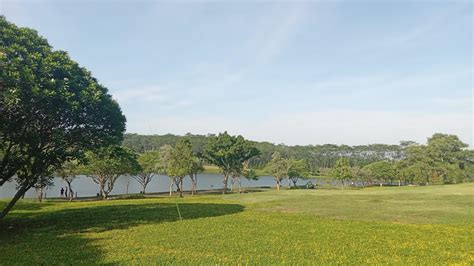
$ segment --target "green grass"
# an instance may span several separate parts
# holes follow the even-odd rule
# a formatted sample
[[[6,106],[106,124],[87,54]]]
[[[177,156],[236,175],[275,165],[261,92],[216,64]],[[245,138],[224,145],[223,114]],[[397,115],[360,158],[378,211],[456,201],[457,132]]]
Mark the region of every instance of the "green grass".
[[[206,195],[183,198],[154,198],[97,202],[48,202],[40,204],[29,201],[20,202],[5,221],[0,222],[0,265],[21,264],[107,264],[111,263],[170,264],[316,264],[448,264],[471,264],[474,260],[474,184],[463,184],[427,187],[375,188],[356,190],[285,190],[278,192],[273,190],[243,194],[219,195]],[[184,220],[180,222],[175,203],[178,203]]]
[[[220,168],[216,166],[210,165],[206,165],[205,164],[203,173],[208,174],[220,174],[221,172]]]

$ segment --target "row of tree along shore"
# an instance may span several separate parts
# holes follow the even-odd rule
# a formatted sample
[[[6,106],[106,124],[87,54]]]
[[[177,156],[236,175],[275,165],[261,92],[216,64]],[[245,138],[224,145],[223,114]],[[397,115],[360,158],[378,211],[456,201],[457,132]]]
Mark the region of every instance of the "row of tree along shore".
[[[225,195],[230,180],[233,191],[241,192],[241,178],[258,179],[259,175],[270,175],[274,177],[277,191],[281,187],[284,179],[288,179],[288,188],[296,188],[298,180],[315,176],[305,159],[285,158],[277,150],[272,154],[272,158],[265,167],[257,170],[251,167],[249,162],[255,157],[261,156],[259,150],[255,148],[252,142],[246,140],[241,136],[232,136],[225,132],[216,136],[210,137],[207,144],[202,153],[195,153],[188,137],[179,138],[174,146],[166,144],[156,150],[143,152],[139,154],[127,148],[120,146],[111,146],[92,152],[87,152],[83,161],[67,161],[57,173],[69,186],[69,191],[73,191],[71,184],[78,175],[86,175],[99,185],[100,196],[105,200],[112,190],[118,177],[124,175],[131,175],[142,187],[142,193],[146,193],[147,186],[157,174],[167,175],[169,179],[169,195],[172,195],[174,185],[180,196],[183,196],[183,178],[189,177],[192,185],[191,190],[192,195],[196,194],[198,175],[204,171],[204,165],[211,164],[218,166],[223,174],[223,191]],[[362,167],[351,165],[347,157],[340,157],[332,168],[326,173],[326,177],[339,180],[342,188],[348,185],[368,186],[388,184],[405,185],[420,185],[458,183],[472,181],[474,176],[473,170],[472,151],[464,149],[468,146],[459,140],[456,136],[437,133],[432,136],[425,145],[412,144],[406,147],[404,159],[376,161]],[[39,200],[43,191],[39,190]]]
[[[374,144],[353,146],[326,144],[322,145],[290,146],[282,144],[277,145],[267,142],[250,141],[260,153],[249,160],[248,164],[258,175],[272,175],[267,167],[271,160],[278,160],[276,153],[287,160],[293,160],[289,165],[295,164],[294,160],[304,161],[306,167],[304,172],[309,172],[309,177],[337,177],[346,182],[357,180],[365,184],[387,183],[396,181],[400,184],[428,183],[456,183],[472,179],[473,151],[468,149],[468,145],[460,141],[458,137],[444,134],[434,134],[428,141],[425,146],[412,141],[401,141],[399,145]],[[184,136],[179,136],[170,134],[164,135],[149,135],[125,134],[123,145],[139,153],[149,150],[156,150],[165,145],[174,145],[180,138],[187,138],[193,146],[193,152],[199,154],[203,153],[210,138],[216,136],[212,134],[204,135],[194,135],[189,133]],[[335,173],[333,170],[337,164],[339,168],[343,166],[351,169],[344,171],[343,175]],[[459,165],[459,170],[455,165]]]
[[[194,136],[187,136],[167,145],[146,149],[130,149],[130,138],[124,139],[126,119],[117,103],[108,92],[89,71],[71,59],[66,52],[53,50],[49,43],[34,30],[15,26],[0,15],[0,188],[7,182],[14,182],[18,185],[16,194],[0,213],[0,219],[6,216],[20,198],[31,188],[35,188],[40,192],[51,183],[55,174],[63,177],[69,185],[69,195],[74,195],[71,182],[79,172],[91,177],[99,186],[102,197],[107,198],[119,176],[130,175],[143,185],[143,192],[155,173],[164,173],[170,177],[170,192],[174,183],[182,196],[183,180],[188,175],[193,181],[193,194],[196,190],[197,174],[202,171],[204,163],[218,166],[223,176],[223,193],[227,193],[229,180],[240,190],[240,177],[257,178],[257,170],[266,172],[275,177],[277,190],[285,177],[293,181],[311,175],[329,175],[342,181],[343,186],[348,181],[359,178],[368,183],[383,180],[400,180],[400,184],[413,183],[433,184],[438,183],[455,183],[473,180],[473,152],[454,135],[436,134],[429,138],[426,146],[404,141],[403,147],[395,145],[392,153],[384,150],[390,146],[369,145],[378,155],[374,157],[372,152],[354,147],[329,145],[286,148],[288,146],[251,142],[240,136],[232,136],[226,133],[206,137],[206,141],[200,148],[193,144]],[[314,147],[324,152],[315,152]]]

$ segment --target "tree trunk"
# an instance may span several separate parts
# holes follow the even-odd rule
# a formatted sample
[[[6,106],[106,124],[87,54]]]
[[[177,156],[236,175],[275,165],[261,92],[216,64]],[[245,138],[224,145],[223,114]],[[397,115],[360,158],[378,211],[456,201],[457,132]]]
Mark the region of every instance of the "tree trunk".
[[[198,176],[199,175],[195,174],[194,179],[195,179],[194,186],[194,193],[197,194],[197,190]]]
[[[280,181],[278,178],[276,181],[276,186],[278,192],[280,189]]]
[[[103,200],[106,200],[107,198],[107,193],[105,189],[105,181],[103,182],[101,182],[100,193],[101,196]]]
[[[180,186],[179,190],[180,194],[179,192],[180,197],[183,197],[183,178],[179,178],[179,188]]]
[[[68,183],[69,195],[69,200],[72,201],[74,196],[74,193],[72,189],[72,185],[71,182],[67,182],[66,180],[67,185]]]
[[[226,194],[227,189],[228,185],[228,175],[226,174],[224,174],[223,184],[224,184],[223,190],[223,194]]]
[[[174,178],[174,184],[175,182],[177,192],[179,192],[181,190],[179,182],[179,178]]]
[[[239,194],[242,193],[241,184],[241,178],[239,175],[238,180],[238,188]]]
[[[97,182],[99,185],[99,195],[102,199],[104,197],[105,183],[105,179],[103,177],[99,177],[97,180]]]
[[[398,185],[400,188],[401,184],[401,180],[399,180]]]
[[[235,178],[233,175],[231,178],[231,192],[234,192],[234,188]]]
[[[192,186],[191,191],[193,197],[196,193],[197,187],[197,174],[193,174],[195,175],[190,175]]]
[[[297,184],[298,178],[291,179],[292,183],[293,181],[294,187],[295,189],[297,186]]]
[[[143,191],[142,192],[144,196],[145,194],[147,183],[143,183],[142,185]]]
[[[17,192],[12,199],[8,204],[3,210],[0,214],[0,219],[4,218],[10,211],[12,208],[16,203],[28,190],[31,186],[25,185],[24,184]]]
[[[169,194],[170,198],[172,195],[173,183],[174,181],[171,177],[170,179]]]
[[[37,187],[36,190],[37,195],[37,199],[39,203],[42,203],[43,197],[43,187]]]

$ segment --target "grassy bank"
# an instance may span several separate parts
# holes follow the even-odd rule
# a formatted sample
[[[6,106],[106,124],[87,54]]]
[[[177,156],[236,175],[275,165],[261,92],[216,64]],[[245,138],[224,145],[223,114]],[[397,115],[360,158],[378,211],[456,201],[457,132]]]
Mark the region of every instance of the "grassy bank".
[[[33,264],[81,263],[85,264],[112,263],[185,263],[191,264],[240,263],[266,264],[275,263],[401,263],[434,264],[458,263],[468,265],[474,261],[474,184],[461,184],[429,187],[371,188],[356,190],[285,190],[280,192],[269,190],[244,194],[218,195],[206,195],[183,198],[156,198],[86,202],[48,202],[41,204],[23,200],[5,221],[0,222],[0,264]],[[183,220],[179,219],[175,203],[178,203]]]
[[[220,174],[221,172],[220,168],[216,166],[210,165],[206,165],[205,167],[204,165],[204,169],[203,173],[208,174]]]
[[[205,164],[203,173],[206,174],[221,174],[221,170],[219,167],[212,165],[206,165]],[[257,176],[271,176],[271,174],[265,171],[260,169],[255,169]],[[331,177],[327,176],[310,175],[308,178],[318,178],[331,179]]]

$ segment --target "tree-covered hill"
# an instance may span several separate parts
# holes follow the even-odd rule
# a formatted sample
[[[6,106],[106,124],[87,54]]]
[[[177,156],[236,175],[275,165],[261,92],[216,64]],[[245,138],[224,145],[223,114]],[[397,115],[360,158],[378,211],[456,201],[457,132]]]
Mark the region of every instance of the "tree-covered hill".
[[[348,158],[351,165],[361,167],[373,162],[388,159],[399,159],[403,157],[403,153],[404,145],[373,144],[352,146],[328,144],[320,145],[292,146],[281,144],[276,145],[269,142],[253,142],[262,154],[251,160],[252,167],[262,168],[270,161],[272,153],[276,151],[280,152],[283,156],[298,159],[305,159],[310,165],[311,170],[314,174],[322,168],[331,168],[339,157],[343,156]],[[156,150],[165,144],[174,145],[179,139],[184,137],[189,139],[192,145],[194,152],[199,153],[203,151],[208,141],[208,138],[214,135],[198,135],[188,134],[181,136],[171,134],[161,135],[151,135],[125,134],[123,145],[140,153],[145,151]]]

